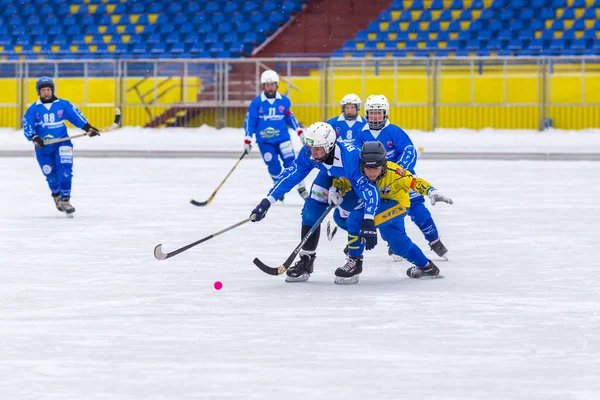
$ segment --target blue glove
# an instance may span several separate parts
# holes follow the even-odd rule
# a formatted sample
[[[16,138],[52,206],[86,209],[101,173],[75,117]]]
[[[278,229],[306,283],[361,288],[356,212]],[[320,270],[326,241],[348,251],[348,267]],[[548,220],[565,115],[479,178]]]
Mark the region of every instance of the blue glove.
[[[252,211],[250,218],[254,217],[253,221],[251,222],[256,222],[260,221],[265,218],[267,212],[271,205],[270,201],[266,198],[262,200],[261,201]]]
[[[377,233],[373,219],[363,219],[361,222],[359,235],[362,242],[364,239],[365,245],[366,250],[372,250],[377,244]]]

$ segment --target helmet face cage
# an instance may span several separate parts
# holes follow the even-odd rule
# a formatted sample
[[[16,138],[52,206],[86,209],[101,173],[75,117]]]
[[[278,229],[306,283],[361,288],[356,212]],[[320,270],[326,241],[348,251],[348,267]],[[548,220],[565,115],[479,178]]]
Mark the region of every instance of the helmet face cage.
[[[345,119],[349,121],[356,120],[360,111],[361,105],[361,100],[357,95],[353,94],[348,94],[342,99],[340,103],[341,111]],[[356,114],[352,115],[346,114],[345,107],[347,104],[355,105],[356,109]]]
[[[386,97],[382,95],[373,95],[368,97],[365,103],[365,115],[370,129],[375,130],[381,130],[385,125],[388,119],[389,103]],[[379,121],[373,121],[373,111],[383,111],[383,118]]]
[[[387,173],[387,154],[385,149],[380,142],[367,142],[362,146],[360,158],[360,168],[363,175],[367,180],[375,182],[381,179]],[[373,180],[369,179],[366,174],[364,168],[376,168],[378,167],[382,167],[378,176]]]

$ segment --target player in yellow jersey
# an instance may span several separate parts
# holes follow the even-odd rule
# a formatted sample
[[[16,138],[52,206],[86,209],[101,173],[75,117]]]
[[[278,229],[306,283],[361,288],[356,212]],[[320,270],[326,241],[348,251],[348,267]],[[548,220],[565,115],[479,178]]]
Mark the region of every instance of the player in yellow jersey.
[[[362,147],[360,158],[360,170],[367,180],[375,183],[379,190],[381,202],[371,223],[365,223],[364,209],[360,208],[353,210],[345,221],[340,216],[339,211],[335,213],[336,224],[348,231],[348,257],[345,264],[335,271],[335,283],[343,284],[358,283],[358,276],[362,271],[363,251],[373,249],[377,243],[377,229],[379,229],[382,238],[387,242],[394,253],[405,258],[414,265],[406,271],[409,278],[434,277],[439,274],[439,269],[411,240],[406,234],[404,220],[410,206],[409,190],[429,196],[432,206],[437,202],[454,203],[447,197],[423,179],[413,176],[411,172],[386,159],[386,150],[380,142],[366,142]],[[336,178],[329,193],[329,202],[337,207],[342,202],[344,194],[353,195],[350,183],[345,179]]]

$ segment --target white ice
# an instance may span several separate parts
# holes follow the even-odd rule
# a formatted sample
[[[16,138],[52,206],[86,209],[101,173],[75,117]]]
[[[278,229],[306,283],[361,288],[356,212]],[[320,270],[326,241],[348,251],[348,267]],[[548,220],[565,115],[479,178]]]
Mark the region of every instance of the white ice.
[[[333,285],[333,270],[344,262],[342,234],[330,242],[322,235],[314,274],[308,283],[288,284],[280,277],[267,276],[251,263],[255,256],[273,266],[282,263],[299,241],[301,198],[290,192],[284,204],[276,204],[261,223],[249,223],[166,261],[155,260],[151,251],[159,242],[168,252],[244,219],[267,192],[271,183],[261,159],[244,160],[210,205],[203,209],[189,204],[189,199],[205,200],[233,165],[235,159],[108,159],[76,158],[72,202],[78,211],[71,221],[57,212],[34,158],[0,158],[0,323],[0,399],[366,399],[600,399],[600,284],[597,279],[600,214],[599,162],[419,161],[418,173],[454,199],[455,204],[430,207],[449,252],[450,261],[437,263],[446,279],[415,281],[406,278],[407,262],[392,262],[383,243],[367,254],[360,284],[352,286]],[[424,251],[428,248],[419,231],[408,221],[409,234]],[[218,279],[225,285],[218,292],[212,286]]]

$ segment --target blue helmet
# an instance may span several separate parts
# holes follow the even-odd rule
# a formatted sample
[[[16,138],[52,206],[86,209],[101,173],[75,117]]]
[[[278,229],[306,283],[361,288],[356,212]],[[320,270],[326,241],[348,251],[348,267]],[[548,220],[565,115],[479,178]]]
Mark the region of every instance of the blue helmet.
[[[53,96],[55,92],[55,87],[53,82],[51,78],[43,76],[36,83],[36,90],[38,95],[40,95],[40,90],[45,87],[48,87],[52,89]]]

